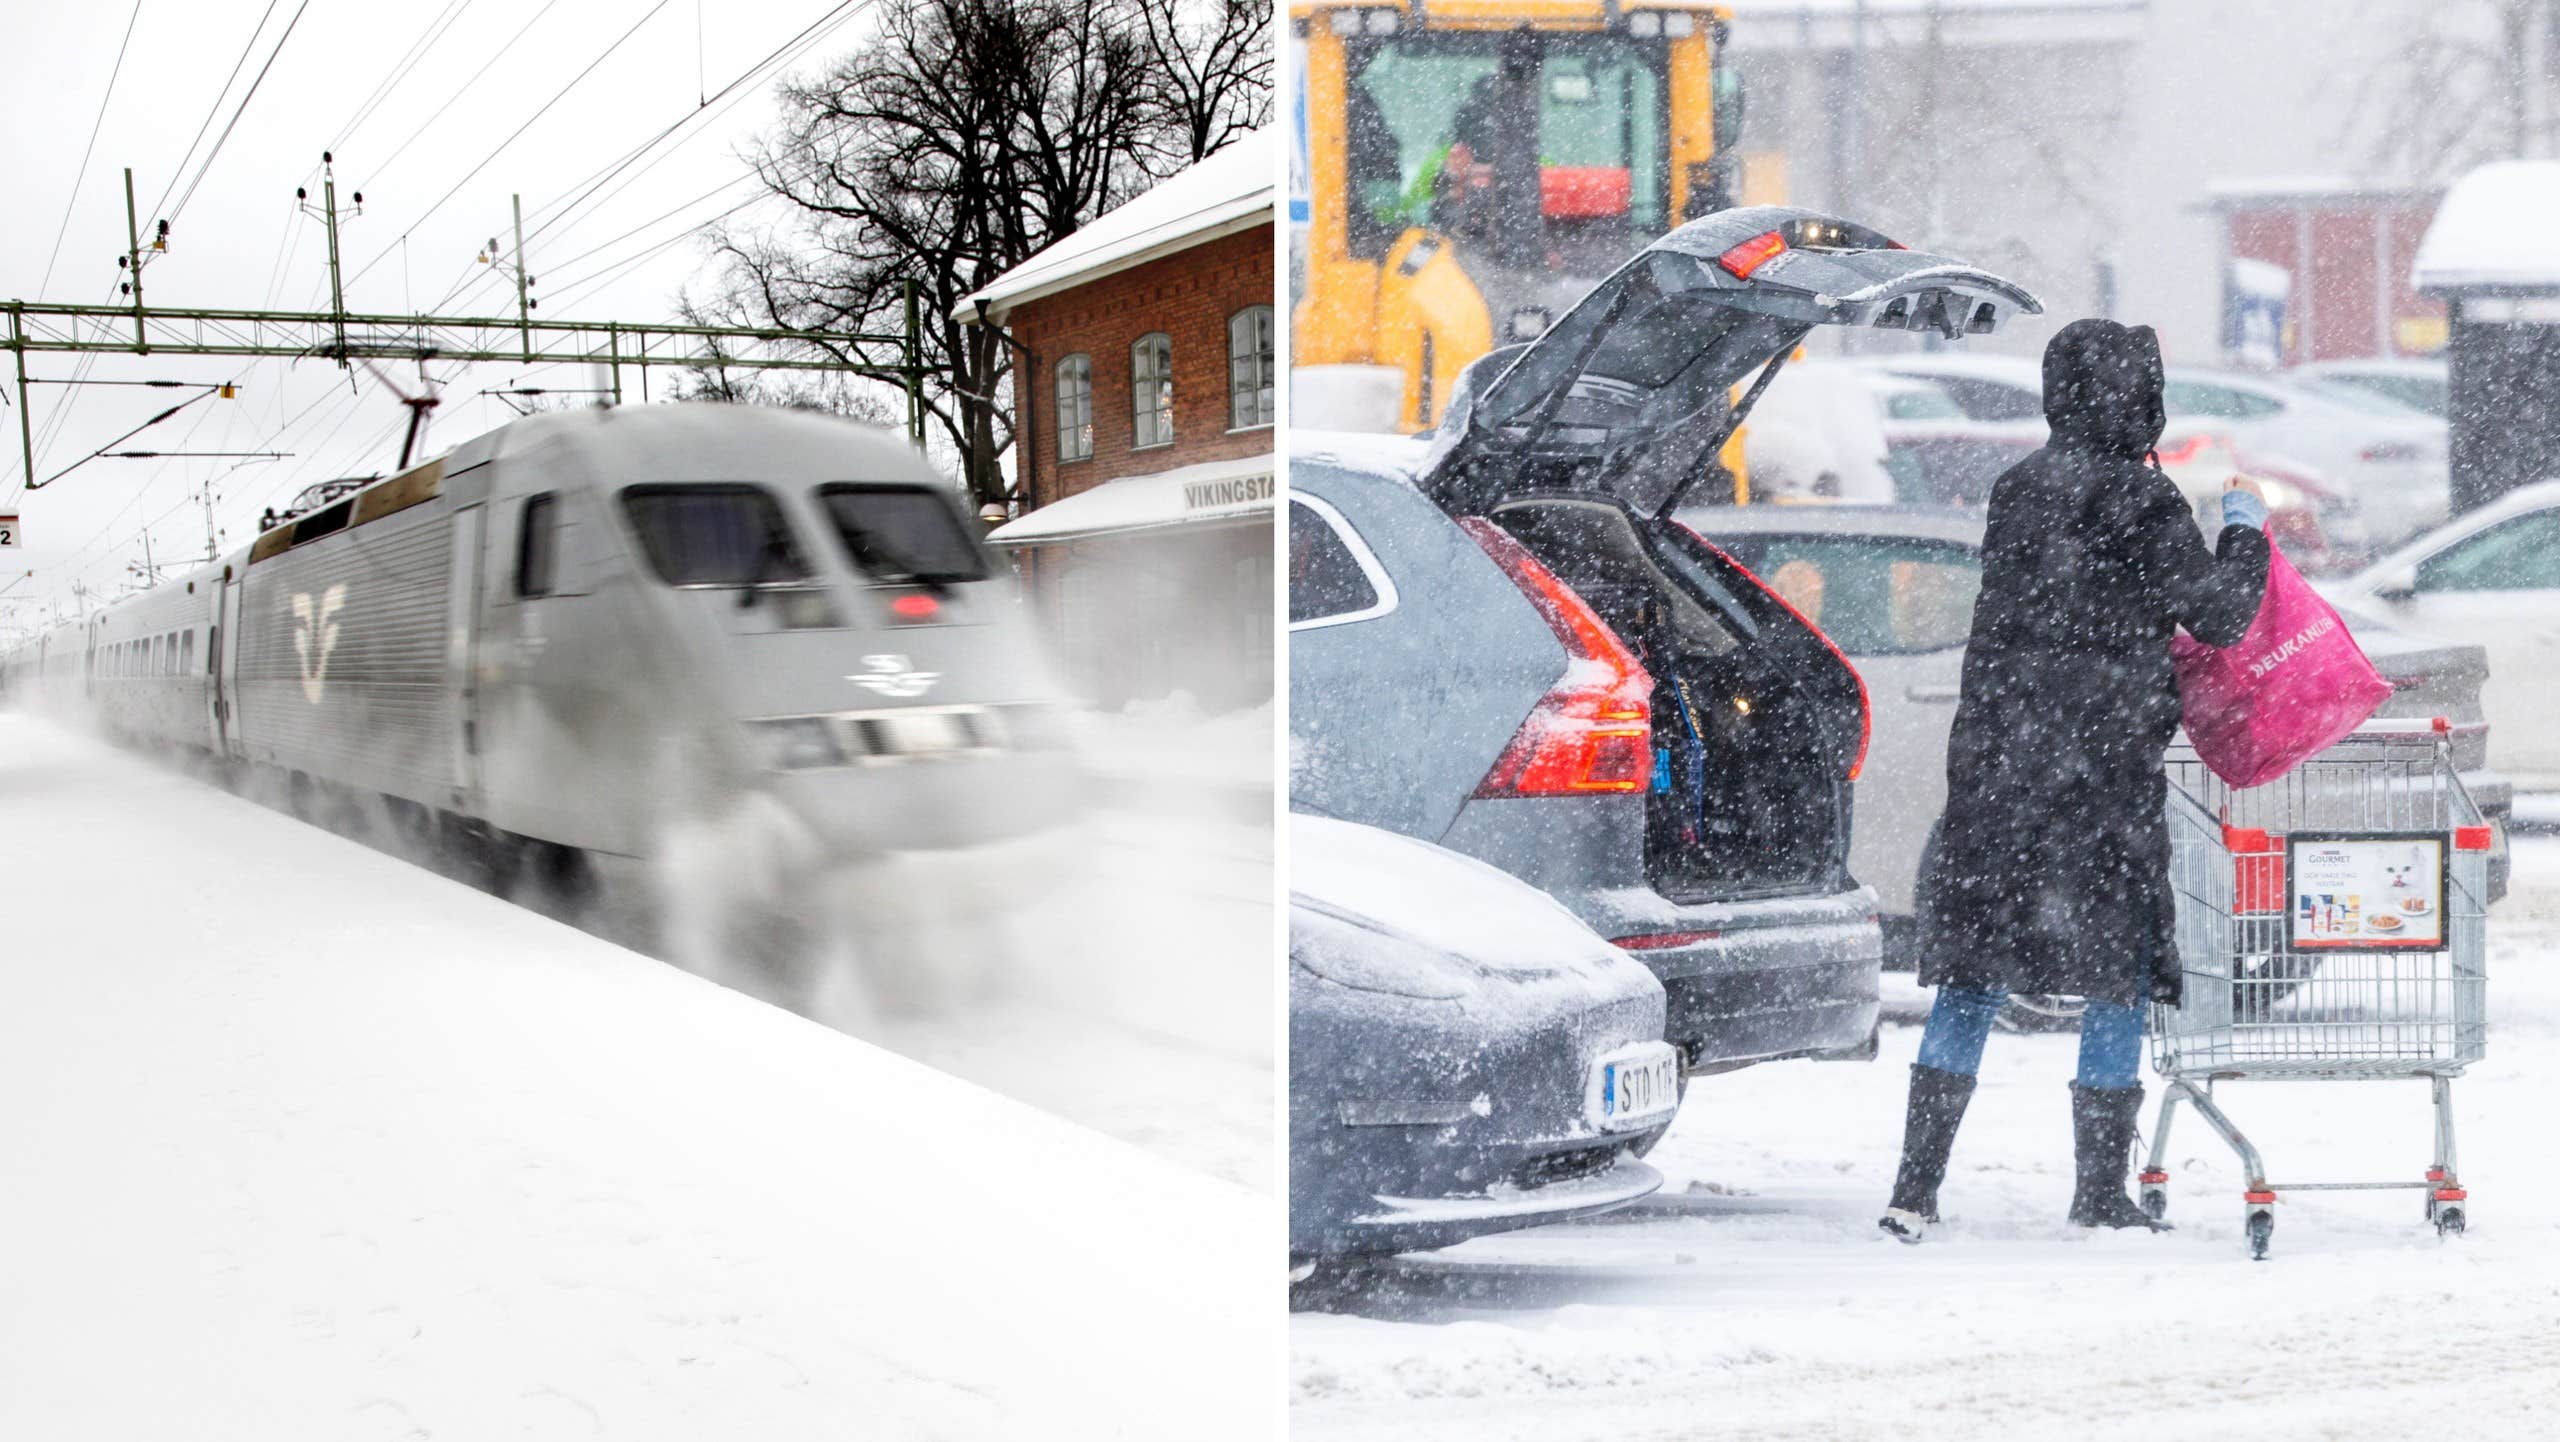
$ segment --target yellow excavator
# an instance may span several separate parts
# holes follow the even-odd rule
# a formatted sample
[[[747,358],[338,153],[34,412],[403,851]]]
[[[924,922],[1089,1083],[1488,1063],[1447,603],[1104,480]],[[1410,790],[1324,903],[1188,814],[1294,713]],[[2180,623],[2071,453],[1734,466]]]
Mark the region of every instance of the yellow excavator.
[[[1696,0],[1411,0],[1404,4],[1292,0],[1293,39],[1301,55],[1298,123],[1303,167],[1302,291],[1294,314],[1293,361],[1303,379],[1318,368],[1338,368],[1324,391],[1408,433],[1432,427],[1466,364],[1498,346],[1529,341],[1641,247],[1687,220],[1740,202],[1732,143],[1741,126],[1742,88],[1722,58],[1731,12]]]

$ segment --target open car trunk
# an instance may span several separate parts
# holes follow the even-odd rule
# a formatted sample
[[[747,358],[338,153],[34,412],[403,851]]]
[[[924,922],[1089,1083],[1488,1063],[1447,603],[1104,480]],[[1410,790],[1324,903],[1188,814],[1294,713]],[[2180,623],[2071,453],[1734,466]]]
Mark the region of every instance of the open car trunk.
[[[1821,637],[1737,566],[1676,523],[1635,517],[1613,501],[1534,496],[1496,504],[1491,517],[1586,601],[1632,650],[1654,680],[1651,722],[1656,771],[1646,797],[1646,878],[1662,895],[1682,903],[1835,892],[1848,886],[1849,776],[1864,745],[1865,699],[1854,671]]]
[[[1722,473],[1714,458],[1786,356],[1818,324],[1933,331],[1950,339],[1993,332],[2012,313],[2042,309],[2022,287],[1957,261],[1912,251],[1867,229],[1791,207],[1748,207],[1705,216],[1657,240],[1596,288],[1535,342],[1486,355],[1460,379],[1419,485],[1451,514],[1489,516],[1583,597],[1633,651],[1653,679],[1651,734],[1657,764],[1647,795],[1646,867],[1653,886],[1683,903],[1845,889],[1851,784],[1863,757],[1868,719],[1863,685],[1844,655],[1746,570],[1670,517],[1693,487]]]

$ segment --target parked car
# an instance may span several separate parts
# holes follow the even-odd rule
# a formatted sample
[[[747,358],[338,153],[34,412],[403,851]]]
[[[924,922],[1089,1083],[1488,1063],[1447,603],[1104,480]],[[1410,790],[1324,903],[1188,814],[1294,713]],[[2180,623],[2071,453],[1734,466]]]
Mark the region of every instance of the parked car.
[[[1918,387],[1918,383],[1871,375],[1828,361],[1808,358],[1785,366],[1756,404],[1743,437],[1754,500],[1890,500],[1895,492],[1885,425],[1888,409],[1880,387]]]
[[[1653,970],[1668,991],[1667,1034],[1693,1072],[1795,1055],[1873,1055],[1880,945],[1873,895],[1849,874],[1849,789],[1863,761],[1868,716],[1855,671],[1834,645],[1740,566],[1668,517],[1730,432],[1730,388],[1792,349],[1815,323],[1985,333],[2034,299],[2002,279],[1801,209],[1765,207],[1718,212],[1659,239],[1533,342],[1480,359],[1452,396],[1441,431],[1426,440],[1293,437],[1291,528],[1292,797],[1297,806],[1435,841],[1529,880]]]
[[[2328,591],[2362,635],[2368,619],[2451,646],[2486,652],[2487,677],[2481,696],[2496,763],[2522,790],[2560,791],[2560,479],[2525,487],[2430,532]]]
[[[1551,898],[1499,870],[1428,843],[1365,826],[1300,814],[1290,820],[1290,1249],[1293,1262],[1444,1246],[1476,1235],[1551,1222],[1620,1206],[1660,1187],[1661,1175],[1639,1160],[1674,1120],[1681,1088],[1676,1054],[1663,1037],[1664,989],[1642,965],[1600,939]]]
[[[2449,509],[2447,429],[2443,420],[2375,403],[2344,400],[2270,377],[2209,369],[2170,367],[2163,396],[2171,417],[2197,417],[2221,423],[2247,449],[2293,458],[2338,481],[2354,501],[2362,526],[2361,542],[2372,551],[2386,549],[2445,519]]]
[[[2219,533],[2220,495],[2233,475],[2246,473],[2258,482],[2269,511],[2266,531],[2299,570],[2314,575],[2338,572],[2363,559],[2335,537],[2362,538],[2362,523],[2352,507],[2326,479],[2283,460],[2259,455],[2245,457],[2228,432],[2217,424],[2188,418],[2171,422],[2155,449],[2160,465],[2197,513],[2200,526],[2208,535]]]
[[[1692,508],[1682,517],[1779,592],[1847,652],[1864,678],[1874,711],[1873,743],[1855,789],[1850,868],[1880,899],[1888,936],[1888,962],[1905,957],[1917,875],[1946,800],[1946,753],[1980,576],[1983,514],[1932,508],[1843,506],[1820,508]],[[2507,860],[2504,826],[2514,789],[2490,764],[2488,737],[2503,732],[2482,722],[2485,664],[2480,646],[2427,640],[2399,626],[2350,614],[2350,628],[2378,670],[2398,688],[2379,714],[2388,717],[2445,717],[2454,722],[2454,756],[2468,790],[2501,827],[2492,867],[2492,895],[2504,894]],[[2560,523],[2560,485],[2546,501]]]
[[[2231,372],[2172,367],[2164,392],[2175,437],[2206,427],[2228,439],[2239,468],[2330,495],[2331,504],[2313,503],[2325,544],[2344,562],[2368,559],[2445,516],[2448,504],[2445,425],[2440,421],[2396,410],[2377,401],[2340,400],[2274,379]],[[1935,353],[1882,357],[1866,363],[1894,374],[1931,381],[1974,420],[2042,423],[2041,368],[2035,360],[2021,357]]]
[[[2332,395],[2378,397],[2403,408],[2418,411],[2441,420],[2450,417],[2448,368],[2442,359],[2371,359],[2313,363],[2295,368],[2287,376],[2295,382]]]
[[[1980,503],[1992,478],[2043,443],[2043,422],[1989,422],[1972,419],[1935,383],[1892,373],[1876,366],[1833,359],[1807,359],[1785,366],[1753,411],[1744,435],[1754,501],[1812,499],[1875,503]]]

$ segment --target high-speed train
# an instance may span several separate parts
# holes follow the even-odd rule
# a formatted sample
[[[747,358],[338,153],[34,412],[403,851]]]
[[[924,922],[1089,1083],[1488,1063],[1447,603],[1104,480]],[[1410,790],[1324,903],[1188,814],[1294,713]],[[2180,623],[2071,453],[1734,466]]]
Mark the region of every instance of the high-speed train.
[[[755,806],[794,830],[799,855],[843,859],[989,843],[1055,825],[1074,809],[1079,788],[1064,700],[1017,590],[948,485],[896,434],[808,413],[721,405],[670,405],[543,414],[506,425],[429,462],[288,516],[240,551],[0,655],[0,689],[141,744],[182,749],[283,781],[299,811],[353,798],[384,803],[395,821],[481,858],[495,876],[647,860],[667,846],[670,829]]]

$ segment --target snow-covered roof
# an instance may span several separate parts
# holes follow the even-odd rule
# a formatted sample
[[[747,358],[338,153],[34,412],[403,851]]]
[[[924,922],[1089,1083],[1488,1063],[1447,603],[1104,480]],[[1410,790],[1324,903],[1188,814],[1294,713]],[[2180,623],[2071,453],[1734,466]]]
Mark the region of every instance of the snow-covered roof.
[[[1117,478],[1031,511],[991,531],[989,540],[1001,546],[1083,539],[1189,524],[1231,522],[1272,512],[1276,501],[1277,456],[1263,455],[1201,463],[1152,474]]]
[[[1027,259],[968,297],[954,313],[965,322],[976,320],[976,301],[984,299],[997,320],[1012,306],[1273,220],[1274,169],[1267,131],[1253,131],[1238,138],[1222,150],[1176,174]]]
[[[2515,160],[2486,164],[2462,177],[2448,191],[2420,245],[2413,266],[2413,285],[2422,292],[2476,289],[2560,289],[2560,248],[2554,248],[2553,236],[2560,233],[2560,160]]]

